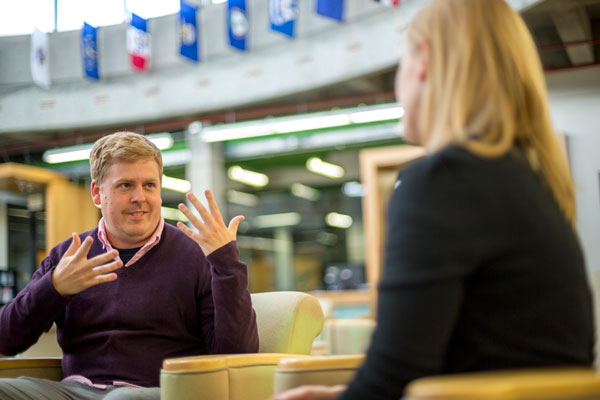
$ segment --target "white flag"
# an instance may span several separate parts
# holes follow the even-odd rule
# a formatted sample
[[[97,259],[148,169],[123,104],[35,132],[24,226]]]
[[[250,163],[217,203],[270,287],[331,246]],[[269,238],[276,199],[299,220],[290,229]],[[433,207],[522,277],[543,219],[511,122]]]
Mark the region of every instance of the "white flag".
[[[32,34],[31,37],[30,60],[32,77],[34,82],[40,86],[46,88],[50,88],[49,58],[48,43],[48,36],[46,33],[42,32],[36,28]]]

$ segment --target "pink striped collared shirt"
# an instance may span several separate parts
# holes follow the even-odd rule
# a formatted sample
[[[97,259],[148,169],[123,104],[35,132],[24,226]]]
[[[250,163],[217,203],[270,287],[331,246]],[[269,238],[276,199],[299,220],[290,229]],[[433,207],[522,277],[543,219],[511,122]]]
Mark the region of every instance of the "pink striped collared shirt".
[[[128,267],[137,261],[159,242],[161,237],[164,226],[164,220],[161,216],[158,226],[149,239],[127,263],[124,267]],[[105,226],[104,220],[105,219],[101,218],[98,228],[98,236],[102,244],[104,249],[108,252],[114,250],[108,239]]]
[[[161,217],[160,221],[156,229],[145,244],[141,247],[125,266],[126,267],[130,266],[142,257],[160,241],[164,226],[164,219]],[[71,375],[63,379],[62,382],[76,382],[93,387],[97,389],[106,389],[108,385],[102,384],[95,384],[89,379],[80,375]],[[98,226],[98,237],[104,248],[108,252],[114,250],[108,239],[104,220],[102,217]],[[120,381],[113,381],[113,386],[120,386],[139,387],[139,386]]]

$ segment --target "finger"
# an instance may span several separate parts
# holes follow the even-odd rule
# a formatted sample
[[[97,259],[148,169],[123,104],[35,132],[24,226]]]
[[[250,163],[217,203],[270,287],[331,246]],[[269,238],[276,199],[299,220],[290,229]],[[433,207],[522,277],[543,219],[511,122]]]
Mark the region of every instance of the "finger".
[[[117,260],[107,264],[103,265],[93,268],[94,272],[98,275],[102,275],[107,274],[121,268],[123,264],[121,260]]]
[[[236,235],[239,224],[246,218],[243,216],[235,216],[230,222],[228,228],[229,231],[235,235]]]
[[[79,248],[81,244],[81,240],[79,236],[74,232],[72,234],[72,241],[67,250],[62,257],[66,256],[70,256],[74,255]]]
[[[221,215],[220,211],[212,193],[210,190],[206,190],[205,193],[206,198],[209,206],[210,212],[214,219],[217,223],[224,226],[225,225]]]
[[[193,239],[193,237],[194,231],[181,222],[178,222],[177,225],[178,228],[185,234],[189,237]]]
[[[110,261],[114,260],[118,255],[118,251],[116,250],[112,250],[112,251],[101,254],[92,258],[88,260],[88,266],[92,267],[96,267],[100,265],[105,264]]]
[[[186,197],[194,206],[200,215],[204,224],[211,226],[213,223],[213,219],[212,217],[206,209],[198,199],[193,193],[189,192],[190,193],[187,193]]]
[[[83,242],[75,254],[75,257],[82,259],[86,259],[89,251],[93,242],[93,238],[89,235]]]
[[[180,203],[178,207],[178,208],[187,218],[192,224],[196,228],[201,231],[205,231],[206,229],[206,225],[193,213],[182,203]]]
[[[93,283],[89,286],[94,286],[99,284],[113,281],[117,279],[117,274],[115,273],[111,273],[109,274],[103,275],[99,275],[93,278],[91,282]]]

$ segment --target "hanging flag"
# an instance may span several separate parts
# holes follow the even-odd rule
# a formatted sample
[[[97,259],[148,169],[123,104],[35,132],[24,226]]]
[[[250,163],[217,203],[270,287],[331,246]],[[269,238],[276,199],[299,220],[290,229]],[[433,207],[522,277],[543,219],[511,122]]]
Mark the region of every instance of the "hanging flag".
[[[196,62],[199,62],[198,49],[197,22],[196,23],[197,7],[194,6],[181,1],[180,6],[180,10],[178,30],[179,52],[181,55]]]
[[[269,12],[271,25],[271,29],[282,33],[290,37],[294,37],[295,31],[295,22],[298,16],[298,9],[297,0],[269,0]]]
[[[31,36],[30,59],[30,65],[33,82],[44,88],[50,88],[49,58],[48,35],[45,33],[35,28]]]
[[[127,29],[127,49],[132,67],[136,70],[143,71],[147,71],[151,52],[150,35],[147,28],[147,20],[140,17],[133,13],[130,23]]]
[[[86,76],[93,79],[99,80],[98,56],[97,35],[97,28],[94,27],[84,22],[81,38],[82,42],[82,52],[84,71]]]
[[[374,0],[377,2],[385,6],[390,7],[394,7],[399,6],[400,2],[400,0]]]
[[[341,22],[343,18],[344,0],[317,0],[317,6],[316,10],[317,14],[334,19]]]
[[[228,0],[228,25],[229,41],[231,46],[240,50],[246,50],[246,41],[249,29],[249,24],[247,16],[246,4],[246,0]]]

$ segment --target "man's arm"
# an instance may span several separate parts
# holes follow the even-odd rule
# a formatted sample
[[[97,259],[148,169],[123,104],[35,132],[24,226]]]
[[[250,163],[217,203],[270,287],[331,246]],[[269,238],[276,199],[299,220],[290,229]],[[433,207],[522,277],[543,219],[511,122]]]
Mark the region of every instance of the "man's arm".
[[[191,230],[183,224],[178,222],[179,229],[196,242],[204,253],[210,266],[212,298],[203,300],[199,305],[202,315],[202,328],[212,354],[258,352],[258,337],[255,312],[252,307],[250,295],[248,288],[247,267],[239,258],[239,252],[235,241],[238,224],[245,218],[241,216],[234,217],[227,228],[224,223],[217,205],[211,192],[207,190],[205,194],[208,201],[209,211],[204,207],[193,194],[188,193],[187,197],[199,213],[201,220],[197,217],[184,205],[180,203],[179,208],[186,216],[198,231]]]
[[[24,289],[20,291],[14,299],[0,309],[0,354],[13,355],[24,351],[36,342],[42,333],[50,328],[53,322],[64,310],[69,301],[56,291],[52,283],[51,272],[53,268],[52,254],[44,259],[30,281]]]
[[[108,262],[116,257],[116,252],[108,252],[87,260],[87,255],[94,239],[88,236],[82,243],[77,234],[73,234],[71,242],[66,251],[61,255],[60,245],[52,249],[50,255],[44,259],[34,274],[29,284],[10,302],[0,309],[0,354],[13,355],[25,350],[35,343],[43,332],[48,330],[59,315],[63,313],[69,301],[69,296],[77,293],[91,286],[116,279],[116,274],[112,273],[115,269],[120,268],[122,264],[120,260]]]

